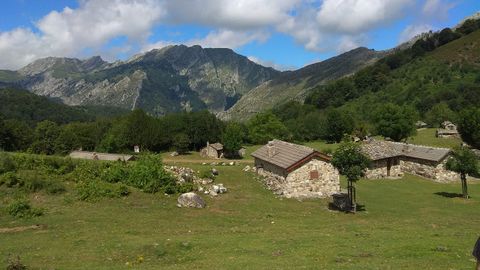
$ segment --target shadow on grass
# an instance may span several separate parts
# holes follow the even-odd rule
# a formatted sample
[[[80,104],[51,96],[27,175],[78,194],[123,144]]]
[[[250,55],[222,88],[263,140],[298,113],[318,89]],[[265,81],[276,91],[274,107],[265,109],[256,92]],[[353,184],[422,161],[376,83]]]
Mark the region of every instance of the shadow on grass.
[[[463,195],[458,193],[444,192],[435,192],[437,193],[433,193],[436,195],[448,198],[462,198],[463,196]]]
[[[349,211],[344,209],[338,208],[335,204],[330,202],[328,205],[328,209],[334,211],[342,212],[347,213],[352,213]],[[366,211],[365,205],[359,204],[357,204],[356,212],[362,212]]]

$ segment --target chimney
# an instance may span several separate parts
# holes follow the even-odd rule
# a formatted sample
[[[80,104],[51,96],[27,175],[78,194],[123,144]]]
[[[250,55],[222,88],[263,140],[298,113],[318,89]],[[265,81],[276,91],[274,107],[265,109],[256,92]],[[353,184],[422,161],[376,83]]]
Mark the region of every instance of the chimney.
[[[267,145],[267,153],[269,158],[271,158],[276,154],[275,147],[273,141],[269,141]]]

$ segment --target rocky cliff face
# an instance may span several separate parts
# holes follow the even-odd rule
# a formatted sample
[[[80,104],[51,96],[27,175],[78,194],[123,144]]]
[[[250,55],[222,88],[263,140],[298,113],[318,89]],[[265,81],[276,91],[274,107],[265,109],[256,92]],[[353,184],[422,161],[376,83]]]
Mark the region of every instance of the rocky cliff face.
[[[130,109],[141,108],[155,115],[184,110],[198,110],[207,108],[215,113],[226,110],[243,95],[256,86],[277,76],[281,72],[261,66],[236,53],[229,49],[205,49],[198,46],[169,46],[159,50],[153,50],[137,56],[125,62],[107,63],[99,57],[93,57],[85,60],[51,57],[38,60],[13,73],[3,72],[4,81],[12,81],[14,76],[16,84],[37,94],[61,99],[65,103],[71,105],[110,105]]]

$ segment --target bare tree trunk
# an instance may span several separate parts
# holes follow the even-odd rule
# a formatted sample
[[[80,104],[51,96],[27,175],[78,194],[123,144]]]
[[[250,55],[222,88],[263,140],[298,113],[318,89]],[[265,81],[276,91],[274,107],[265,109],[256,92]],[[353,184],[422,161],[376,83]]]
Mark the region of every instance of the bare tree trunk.
[[[354,213],[356,212],[356,198],[355,189],[353,185],[353,182],[349,180],[348,182],[348,186],[347,191],[348,189],[348,195],[349,203],[351,208],[350,211]]]
[[[468,194],[468,190],[467,183],[466,174],[462,173],[461,175],[462,189],[463,198],[467,199],[469,198]]]

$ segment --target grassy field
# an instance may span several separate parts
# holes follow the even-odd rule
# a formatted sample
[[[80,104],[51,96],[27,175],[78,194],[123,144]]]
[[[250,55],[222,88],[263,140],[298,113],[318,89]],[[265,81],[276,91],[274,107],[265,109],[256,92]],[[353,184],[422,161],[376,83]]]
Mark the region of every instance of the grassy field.
[[[408,140],[409,143],[437,147],[449,148],[453,148],[461,145],[461,140],[458,138],[437,138],[435,135],[436,129],[434,128],[426,128],[428,129],[423,129],[417,130],[417,134],[412,137],[412,138]]]
[[[403,269],[472,269],[474,264],[470,253],[479,232],[480,214],[480,183],[470,182],[471,200],[466,200],[451,196],[460,191],[460,184],[439,184],[408,175],[403,180],[363,180],[358,183],[358,202],[365,205],[365,210],[353,215],[328,210],[328,200],[298,200],[277,198],[257,181],[252,173],[244,173],[241,166],[218,166],[220,174],[216,182],[225,184],[229,192],[214,198],[206,197],[207,208],[198,210],[176,208],[176,197],[159,194],[147,194],[137,191],[122,199],[105,199],[92,203],[76,201],[71,192],[56,196],[36,193],[30,195],[33,206],[45,208],[45,216],[28,219],[15,219],[0,211],[0,262],[10,254],[20,255],[22,262],[32,269]],[[0,192],[0,202],[5,203],[10,194],[4,188]],[[21,231],[21,227],[39,224],[41,228]],[[185,164],[197,170],[207,167],[197,164]],[[18,232],[5,232],[5,228],[18,228]]]

